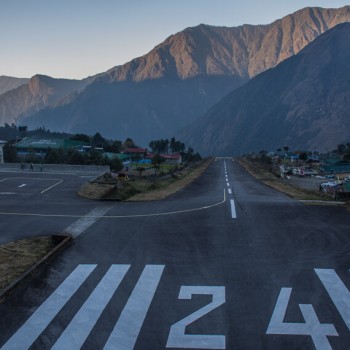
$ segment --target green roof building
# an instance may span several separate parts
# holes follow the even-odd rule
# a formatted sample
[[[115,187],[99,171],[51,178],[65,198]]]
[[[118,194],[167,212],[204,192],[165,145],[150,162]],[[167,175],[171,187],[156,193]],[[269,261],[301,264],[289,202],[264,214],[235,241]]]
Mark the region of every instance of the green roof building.
[[[27,137],[24,138],[15,145],[16,150],[19,157],[24,157],[29,154],[34,155],[37,157],[44,157],[49,149],[63,149],[65,150],[73,148],[77,148],[82,146],[87,145],[85,142],[73,140],[65,139],[42,139]]]

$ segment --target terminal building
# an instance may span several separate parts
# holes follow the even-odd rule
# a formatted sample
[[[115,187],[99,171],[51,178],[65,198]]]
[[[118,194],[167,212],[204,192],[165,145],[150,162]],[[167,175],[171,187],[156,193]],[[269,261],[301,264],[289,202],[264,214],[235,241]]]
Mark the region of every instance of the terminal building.
[[[42,139],[27,137],[25,137],[15,145],[16,150],[18,158],[24,158],[29,155],[36,156],[34,157],[44,159],[49,149],[61,149],[65,150],[73,148],[78,149],[82,147],[88,145],[81,141],[72,140],[66,139]]]

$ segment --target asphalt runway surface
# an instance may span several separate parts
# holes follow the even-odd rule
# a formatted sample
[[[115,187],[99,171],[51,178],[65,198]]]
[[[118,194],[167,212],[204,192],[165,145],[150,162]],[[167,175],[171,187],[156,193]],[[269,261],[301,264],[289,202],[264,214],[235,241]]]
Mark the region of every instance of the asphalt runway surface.
[[[73,244],[14,291],[0,306],[0,349],[266,349],[348,349],[350,342],[350,215],[344,208],[332,206],[308,206],[290,198],[256,181],[231,158],[214,160],[205,173],[183,190],[163,201],[131,203],[95,202],[78,198],[75,193],[86,179],[76,176],[40,175],[41,181],[32,179],[33,173],[20,180],[20,174],[0,174],[0,238],[2,243],[26,236],[68,232],[75,237]]]

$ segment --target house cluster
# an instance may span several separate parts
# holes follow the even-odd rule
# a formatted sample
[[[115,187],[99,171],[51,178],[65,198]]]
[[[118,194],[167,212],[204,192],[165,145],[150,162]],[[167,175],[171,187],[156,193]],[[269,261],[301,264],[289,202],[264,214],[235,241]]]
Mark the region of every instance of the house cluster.
[[[126,166],[136,162],[142,164],[152,163],[152,161],[154,154],[150,152],[145,148],[128,148],[119,153],[104,152],[103,147],[93,147],[86,142],[67,139],[41,139],[29,137],[26,137],[14,145],[17,153],[18,158],[23,159],[29,156],[34,156],[39,159],[44,159],[48,152],[53,149],[57,150],[60,149],[66,150],[70,149],[74,149],[78,152],[85,153],[89,152],[93,150],[100,152],[109,159],[113,159],[117,158]],[[182,163],[182,157],[180,153],[174,154],[163,154],[159,155],[164,159],[164,163],[178,165]]]
[[[117,157],[123,162],[124,166],[132,163],[145,164],[151,164],[153,158],[155,154],[147,150],[147,148],[128,148],[121,153],[115,154],[117,153],[109,153],[105,154],[110,158],[113,157]],[[179,152],[174,154],[160,154],[159,156],[164,159],[164,163],[169,164],[175,165],[179,165],[183,162],[182,156]]]
[[[314,178],[320,192],[326,193],[332,195],[335,199],[340,198],[345,199],[350,197],[350,161],[342,154],[334,152],[326,154],[321,154],[313,152],[311,153],[304,152],[300,153],[280,153],[278,154],[271,152],[252,156],[258,158],[270,159],[270,164],[272,163],[275,169],[279,169],[280,177],[288,179],[292,176],[305,177],[312,177]]]

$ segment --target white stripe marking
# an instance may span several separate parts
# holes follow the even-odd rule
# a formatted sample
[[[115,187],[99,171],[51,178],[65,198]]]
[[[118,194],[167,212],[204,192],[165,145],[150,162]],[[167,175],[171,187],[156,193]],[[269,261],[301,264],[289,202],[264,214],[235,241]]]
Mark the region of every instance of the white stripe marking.
[[[228,188],[230,185],[228,181],[227,184]]]
[[[48,191],[58,185],[64,181],[62,180],[59,181],[55,184],[51,186],[40,192],[42,194],[46,192],[47,191]]]
[[[113,350],[117,349],[122,350],[130,350],[134,349],[135,344],[150,305],[160,280],[162,273],[164,269],[164,265],[147,265],[144,270],[134,289],[117,322],[104,348],[106,350]]]
[[[2,350],[28,349],[68,301],[92,272],[97,265],[91,265],[79,265],[65,280],[51,295],[35,312],[24,324],[7,342],[1,349]]]
[[[235,206],[234,201],[233,199],[230,200],[231,208],[231,214],[233,219],[237,218]]]
[[[350,293],[344,284],[333,269],[315,269],[316,274],[317,274],[324,286],[348,328],[350,331]]]
[[[89,212],[88,214],[82,217],[78,220],[65,229],[64,232],[70,234],[75,238],[77,237],[92,225],[100,218],[106,214],[111,208],[109,207],[98,207]]]
[[[229,187],[228,192],[230,194],[232,194],[232,191]]]
[[[129,269],[130,265],[112,265],[104,277],[78,312],[52,348],[52,349],[56,350],[60,349],[64,350],[73,348],[76,349],[80,349],[90,333],[99,318]]]
[[[26,186],[26,184],[21,184],[23,185],[18,186],[18,188],[21,188]]]

